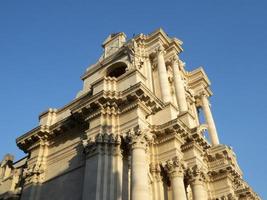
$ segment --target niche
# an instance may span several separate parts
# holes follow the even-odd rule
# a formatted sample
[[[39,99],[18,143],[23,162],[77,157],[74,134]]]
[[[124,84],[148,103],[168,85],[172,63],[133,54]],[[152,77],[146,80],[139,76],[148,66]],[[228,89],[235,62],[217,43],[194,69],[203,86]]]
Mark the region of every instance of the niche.
[[[107,69],[107,76],[109,77],[113,77],[117,78],[124,74],[126,72],[127,66],[125,63],[124,63],[121,62],[117,63],[111,66]]]

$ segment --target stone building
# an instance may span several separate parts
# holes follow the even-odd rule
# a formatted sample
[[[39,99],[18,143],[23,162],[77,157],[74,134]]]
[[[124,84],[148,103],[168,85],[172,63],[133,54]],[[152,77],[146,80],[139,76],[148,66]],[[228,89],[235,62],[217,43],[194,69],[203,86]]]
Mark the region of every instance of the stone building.
[[[83,87],[75,99],[60,109],[51,109],[40,114],[38,126],[16,139],[17,146],[28,155],[24,158],[14,163],[11,155],[5,156],[0,166],[0,199],[43,200],[189,200],[205,200],[260,199],[247,183],[243,180],[241,171],[232,148],[219,142],[218,135],[210,107],[209,98],[212,94],[208,77],[201,67],[191,71],[186,71],[184,62],[179,59],[179,55],[183,50],[181,41],[176,38],[171,38],[161,29],[147,35],[140,34],[127,41],[124,33],[111,34],[103,43],[104,53],[97,62],[88,68],[82,77]],[[204,116],[205,121],[201,119],[200,115]]]

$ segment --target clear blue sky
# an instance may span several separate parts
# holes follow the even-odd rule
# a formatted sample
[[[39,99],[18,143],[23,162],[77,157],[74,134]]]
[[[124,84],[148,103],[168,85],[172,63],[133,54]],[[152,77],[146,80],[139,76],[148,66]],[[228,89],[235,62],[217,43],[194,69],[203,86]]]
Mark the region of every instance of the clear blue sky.
[[[187,64],[187,69],[192,69],[200,65],[204,67],[212,82],[212,88],[214,95],[211,100],[214,117],[216,122],[221,142],[233,146],[236,153],[245,178],[263,198],[267,198],[267,166],[267,144],[267,108],[266,104],[267,92],[267,3],[263,0],[242,0],[170,1],[85,1],[80,0],[50,1],[30,1],[0,0],[0,83],[1,99],[0,132],[1,136],[0,145],[0,158],[7,152],[12,152],[18,159],[23,155],[15,145],[15,138],[38,125],[38,114],[50,107],[60,107],[73,99],[78,91],[83,86],[79,78],[85,70],[88,65],[94,63],[100,55],[102,50],[100,45],[109,33],[123,31],[130,37],[134,34],[151,32],[161,26],[170,36],[179,37],[184,43],[184,51],[181,56]]]

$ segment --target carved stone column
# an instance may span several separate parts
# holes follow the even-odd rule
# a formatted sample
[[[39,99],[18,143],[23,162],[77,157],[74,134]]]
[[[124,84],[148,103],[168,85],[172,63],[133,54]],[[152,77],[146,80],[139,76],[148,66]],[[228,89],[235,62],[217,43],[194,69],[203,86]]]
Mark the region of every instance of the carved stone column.
[[[161,45],[158,49],[157,53],[158,71],[160,86],[162,97],[163,101],[166,103],[171,101],[170,86],[169,88],[168,76],[166,67],[164,57],[164,49]]]
[[[185,90],[183,81],[180,73],[181,73],[179,69],[179,61],[176,55],[172,59],[172,68],[174,81],[176,97],[178,105],[180,112],[185,112],[189,109],[188,108],[186,100]]]
[[[205,189],[205,176],[203,172],[201,170],[196,164],[195,166],[189,169],[188,170],[187,172],[188,180],[192,190],[193,200],[206,200],[208,199],[206,187]]]
[[[177,157],[173,158],[175,159],[169,160],[168,160],[165,166],[165,168],[171,181],[172,191],[172,199],[175,200],[185,200],[187,199],[186,194],[184,182],[184,168],[183,164],[179,161]]]
[[[208,99],[206,95],[204,94],[201,95],[202,106],[204,113],[205,119],[208,126],[208,130],[212,146],[218,145],[219,143],[218,135],[217,132],[215,124],[211,111]]]
[[[147,131],[143,131],[139,130],[139,129],[135,131],[133,129],[128,132],[127,138],[131,147],[131,200],[141,200],[150,199],[149,194],[149,186],[148,171],[147,152],[148,144],[153,140],[152,135]]]

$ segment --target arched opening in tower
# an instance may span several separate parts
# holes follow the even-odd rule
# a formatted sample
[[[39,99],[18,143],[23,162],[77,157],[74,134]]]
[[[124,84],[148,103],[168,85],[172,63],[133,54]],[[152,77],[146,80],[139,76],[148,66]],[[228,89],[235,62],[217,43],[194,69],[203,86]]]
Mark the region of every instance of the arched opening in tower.
[[[118,63],[117,63],[108,68],[107,72],[107,76],[109,77],[113,77],[117,78],[122,75],[126,72],[127,65],[124,63],[120,63],[122,62]]]

